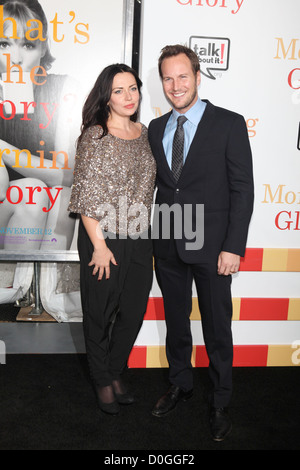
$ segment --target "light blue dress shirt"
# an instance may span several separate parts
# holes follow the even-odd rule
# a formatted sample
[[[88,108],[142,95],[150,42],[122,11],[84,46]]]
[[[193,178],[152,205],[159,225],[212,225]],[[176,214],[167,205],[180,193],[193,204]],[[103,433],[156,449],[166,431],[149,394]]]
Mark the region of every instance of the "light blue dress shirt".
[[[188,153],[191,143],[194,137],[199,123],[202,117],[206,107],[206,103],[198,99],[196,103],[184,114],[179,113],[173,109],[172,113],[167,123],[164,134],[163,141],[163,145],[167,160],[167,161],[171,169],[172,155],[172,147],[174,135],[177,127],[177,119],[180,115],[184,115],[188,119],[183,125],[185,137],[184,142],[184,163]]]

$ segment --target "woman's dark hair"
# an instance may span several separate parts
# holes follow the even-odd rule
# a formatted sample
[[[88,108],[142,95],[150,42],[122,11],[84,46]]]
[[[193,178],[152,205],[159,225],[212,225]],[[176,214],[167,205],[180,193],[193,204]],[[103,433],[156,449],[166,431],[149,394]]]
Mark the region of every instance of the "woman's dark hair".
[[[21,23],[25,29],[26,24],[29,19],[33,19],[38,20],[42,23],[43,27],[43,36],[47,38],[47,42],[45,42],[45,53],[41,60],[40,65],[44,67],[48,71],[55,59],[51,54],[50,51],[48,39],[48,25],[46,16],[41,6],[37,0],[0,0],[0,5],[4,6],[3,10],[6,16],[13,18]]]
[[[109,117],[110,111],[108,104],[112,91],[112,86],[115,75],[126,72],[132,74],[136,81],[139,92],[142,86],[142,82],[138,76],[137,72],[130,67],[124,64],[120,64],[116,63],[108,66],[101,72],[96,81],[84,104],[82,115],[82,122],[80,140],[85,130],[94,125],[100,125],[103,130],[101,137],[103,137],[108,134],[107,122]],[[137,112],[132,115],[130,119],[135,122],[137,119]]]

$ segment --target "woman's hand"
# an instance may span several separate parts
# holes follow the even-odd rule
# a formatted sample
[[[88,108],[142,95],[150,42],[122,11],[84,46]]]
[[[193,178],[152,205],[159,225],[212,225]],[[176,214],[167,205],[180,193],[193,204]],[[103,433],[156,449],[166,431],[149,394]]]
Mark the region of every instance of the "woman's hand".
[[[90,261],[89,266],[94,266],[93,275],[95,275],[99,272],[98,276],[98,280],[102,279],[105,272],[105,278],[108,279],[110,278],[110,263],[117,265],[116,261],[113,254],[106,244],[100,248],[95,248],[93,254],[91,262]]]
[[[98,280],[102,280],[104,273],[107,280],[110,276],[110,264],[118,265],[113,254],[107,245],[98,221],[85,215],[81,215],[82,222],[93,245],[94,249],[91,261],[90,260],[89,266],[94,266],[93,275],[96,275],[99,270]]]

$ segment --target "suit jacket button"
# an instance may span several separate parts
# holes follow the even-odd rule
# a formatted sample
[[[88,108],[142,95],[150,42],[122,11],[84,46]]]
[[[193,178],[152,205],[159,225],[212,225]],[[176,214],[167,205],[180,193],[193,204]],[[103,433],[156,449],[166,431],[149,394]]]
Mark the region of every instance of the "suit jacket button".
[[[177,188],[176,189],[176,193],[179,193],[180,190]]]

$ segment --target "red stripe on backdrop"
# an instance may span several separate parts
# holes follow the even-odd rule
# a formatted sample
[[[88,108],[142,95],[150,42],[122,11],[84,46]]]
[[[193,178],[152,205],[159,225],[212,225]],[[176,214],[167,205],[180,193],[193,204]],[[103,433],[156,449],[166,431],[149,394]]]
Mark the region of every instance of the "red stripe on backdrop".
[[[256,320],[260,321],[267,320],[265,321],[271,320],[275,321],[280,320],[287,320],[288,316],[289,299],[263,298],[242,298],[240,308],[240,320]]]
[[[131,368],[146,368],[147,364],[147,346],[134,346],[130,354],[128,361],[128,367]]]
[[[208,367],[209,363],[209,362],[205,346],[196,346],[195,349],[195,367]]]
[[[289,303],[291,299],[285,298],[240,298],[240,304],[238,318],[241,321],[283,321],[288,319]],[[165,320],[163,300],[161,297],[152,297],[154,298],[149,298],[148,305],[144,320]]]
[[[234,345],[234,352],[233,367],[263,367],[267,366],[268,352],[268,345]],[[131,352],[128,363],[129,368],[147,368],[147,346],[134,346]],[[195,367],[208,367],[209,362],[205,347],[204,345],[195,346],[195,358],[194,363]],[[157,367],[160,366],[158,362]]]
[[[262,248],[247,248],[245,254],[245,255],[241,260],[240,267],[240,271],[261,271],[262,269],[263,255],[264,249]]]
[[[149,297],[147,309],[144,319],[145,320],[163,320],[165,319],[164,310],[163,299],[160,297],[151,297],[150,299]]]
[[[268,345],[238,345],[234,347],[234,352],[233,367],[263,367],[267,366],[268,352]]]
[[[268,349],[268,345],[234,345],[234,352],[233,367],[259,367],[267,365]],[[209,363],[208,357],[206,351],[205,346],[196,346],[195,361],[195,367],[207,367]]]

